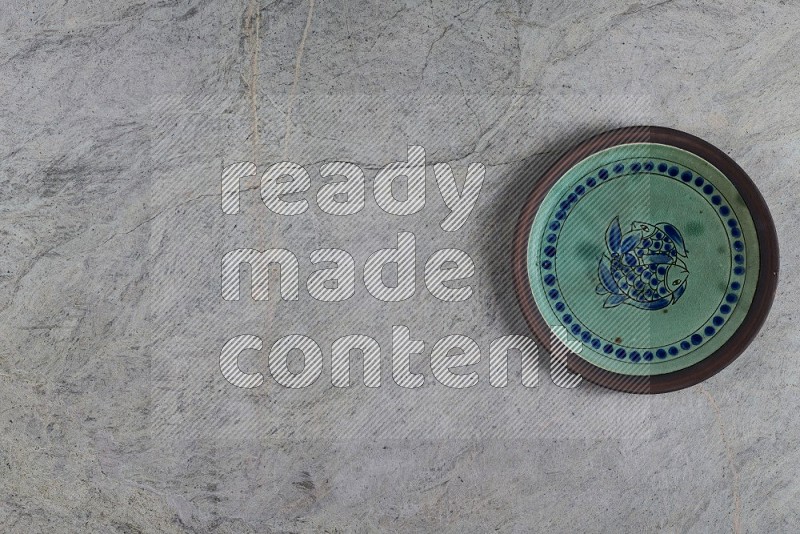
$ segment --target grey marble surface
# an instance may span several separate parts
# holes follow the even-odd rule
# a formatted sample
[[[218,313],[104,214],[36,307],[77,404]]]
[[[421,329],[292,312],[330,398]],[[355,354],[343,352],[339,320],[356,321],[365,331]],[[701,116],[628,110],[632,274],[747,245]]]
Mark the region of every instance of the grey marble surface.
[[[800,398],[797,205],[800,162],[800,58],[796,52],[800,6],[789,1],[420,2],[92,1],[15,1],[0,12],[0,140],[0,530],[7,532],[452,532],[794,532],[799,524]],[[781,244],[781,275],[774,307],[761,333],[735,363],[700,386],[663,396],[626,396],[583,384],[574,390],[559,389],[548,378],[543,357],[538,388],[523,388],[514,364],[507,389],[481,384],[466,391],[445,390],[427,373],[424,387],[410,392],[392,384],[387,366],[380,389],[330,387],[330,367],[311,388],[293,392],[269,383],[245,392],[226,383],[218,368],[223,343],[237,334],[258,335],[267,346],[284,334],[306,334],[319,343],[327,359],[336,336],[368,332],[389,352],[392,325],[405,324],[427,349],[446,334],[469,334],[485,354],[493,338],[526,332],[509,284],[508,245],[525,191],[562,151],[587,136],[613,127],[645,123],[672,127],[699,135],[732,156],[753,178],[770,206]],[[300,258],[302,281],[310,273],[309,251],[330,246],[349,250],[360,270],[371,252],[394,244],[401,229],[416,234],[420,263],[436,249],[459,246],[475,261],[474,297],[463,303],[440,303],[420,286],[412,300],[388,305],[371,298],[358,278],[353,300],[338,304],[314,302],[302,285],[298,302],[221,301],[218,268],[224,252],[239,247],[286,247]],[[256,180],[246,181],[240,215],[224,216],[220,209],[220,170],[234,161],[252,161],[261,169],[287,159],[308,167],[316,192],[321,163],[342,159],[357,163],[367,175],[365,210],[351,217],[330,217],[318,208],[311,193],[309,212],[295,218],[270,214],[259,200]],[[427,163],[450,162],[458,177],[475,161],[486,166],[486,182],[474,211],[462,229],[449,235],[438,226],[447,213],[429,167],[425,209],[409,217],[387,216],[374,203],[371,180],[384,164],[405,159],[407,144],[425,146]],[[265,354],[244,356],[243,366],[263,370]]]

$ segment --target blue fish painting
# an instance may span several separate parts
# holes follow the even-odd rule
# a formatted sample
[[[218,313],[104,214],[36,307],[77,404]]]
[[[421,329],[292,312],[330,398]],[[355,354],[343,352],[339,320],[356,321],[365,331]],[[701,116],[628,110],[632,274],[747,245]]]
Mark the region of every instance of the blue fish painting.
[[[600,258],[598,272],[600,283],[595,289],[598,294],[607,295],[603,307],[610,308],[625,304],[648,310],[662,309],[678,301],[685,292],[689,273],[685,261],[687,254],[683,237],[674,225],[667,223],[652,224],[634,221],[629,232],[622,234],[618,216],[608,226],[605,237],[607,252]]]

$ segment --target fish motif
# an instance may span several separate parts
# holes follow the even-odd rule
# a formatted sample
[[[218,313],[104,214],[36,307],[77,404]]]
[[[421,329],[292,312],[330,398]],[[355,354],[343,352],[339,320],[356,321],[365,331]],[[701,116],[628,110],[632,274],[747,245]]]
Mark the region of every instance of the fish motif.
[[[685,263],[687,252],[682,235],[674,225],[667,223],[650,224],[643,222],[632,222],[630,231],[623,234],[617,216],[609,225],[606,231],[607,252],[600,258],[598,272],[600,283],[595,289],[598,294],[607,296],[604,303],[605,308],[616,307],[623,303],[647,310],[660,310],[676,302],[685,292],[689,273]]]

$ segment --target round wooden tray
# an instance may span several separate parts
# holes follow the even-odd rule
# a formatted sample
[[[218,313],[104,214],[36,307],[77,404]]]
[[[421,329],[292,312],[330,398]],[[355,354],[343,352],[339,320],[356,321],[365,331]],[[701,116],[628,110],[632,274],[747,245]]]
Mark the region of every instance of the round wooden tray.
[[[583,142],[564,155],[538,180],[522,211],[515,234],[512,259],[515,288],[523,314],[540,344],[552,353],[565,354],[568,368],[594,383],[616,390],[637,393],[662,393],[695,385],[721,370],[743,352],[765,320],[776,291],[779,259],[776,230],[763,198],[746,173],[719,149],[692,135],[663,127],[639,126],[609,131]]]

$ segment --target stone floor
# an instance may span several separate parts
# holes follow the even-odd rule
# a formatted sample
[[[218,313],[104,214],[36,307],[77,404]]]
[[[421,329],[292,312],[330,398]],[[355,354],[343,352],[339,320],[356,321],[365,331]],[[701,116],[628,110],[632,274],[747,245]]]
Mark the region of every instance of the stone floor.
[[[0,14],[0,130],[0,488],[0,530],[7,532],[490,532],[794,532],[800,522],[800,396],[798,268],[798,170],[800,163],[800,56],[796,51],[800,5],[787,1],[606,1],[386,2],[215,0],[124,2],[14,0]],[[731,366],[699,386],[656,397],[624,395],[584,384],[572,389],[557,387],[549,378],[547,356],[540,354],[538,382],[511,360],[507,388],[492,387],[487,360],[492,340],[527,333],[510,284],[509,242],[524,197],[544,170],[568,147],[597,132],[633,124],[655,124],[687,131],[720,147],[750,174],[772,210],[781,246],[781,277],[772,313],[749,349]],[[299,259],[298,300],[226,301],[220,297],[220,266],[224,253],[237,248],[285,248]],[[428,358],[411,365],[424,381],[419,389],[400,388],[391,377],[392,328],[402,326],[430,352],[439,339],[456,334],[471,337],[481,355],[476,386],[460,391],[437,384]],[[286,198],[308,202],[299,215],[278,215],[261,203],[256,176],[243,178],[238,215],[221,210],[221,174],[235,162],[252,162],[259,174],[281,160],[299,164],[310,174],[310,190]],[[375,177],[388,163],[406,161],[410,144],[426,149],[425,207],[409,215],[389,215],[375,202]],[[400,231],[415,234],[413,297],[389,304],[372,296],[362,278],[370,254],[397,245]],[[306,335],[321,347],[322,377],[303,390],[281,387],[268,373],[267,353],[276,339],[293,334]],[[346,334],[371,335],[381,350],[380,388],[366,388],[357,369],[348,388],[332,387],[332,343]],[[313,250],[343,248],[355,261],[354,296],[345,302],[318,302],[308,292]],[[475,262],[469,300],[444,303],[426,288],[424,266],[435,250],[459,248]],[[317,200],[326,163],[348,161],[364,172],[364,208],[351,216],[326,214]],[[459,184],[474,162],[485,168],[483,189],[463,225],[450,233],[440,226],[449,213],[435,178],[434,164],[449,163]],[[259,336],[265,348],[243,354],[239,366],[266,379],[260,387],[242,390],[226,382],[219,368],[221,347],[238,335]],[[289,353],[289,368],[299,373],[296,353]]]

